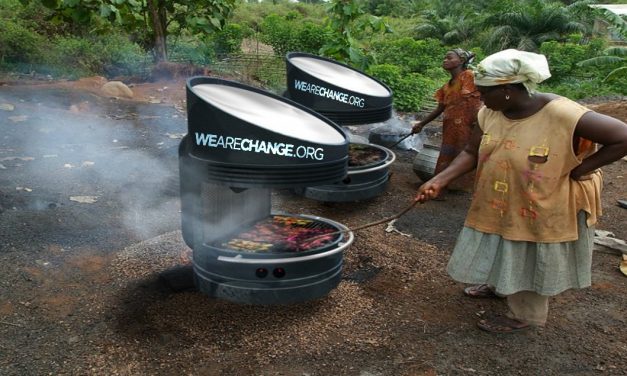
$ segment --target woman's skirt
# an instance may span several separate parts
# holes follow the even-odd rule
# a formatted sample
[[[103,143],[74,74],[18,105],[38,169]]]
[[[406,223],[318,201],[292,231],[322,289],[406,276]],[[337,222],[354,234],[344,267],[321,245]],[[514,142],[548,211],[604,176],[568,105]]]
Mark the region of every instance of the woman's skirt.
[[[456,281],[473,284],[491,284],[498,294],[510,295],[520,291],[533,291],[544,296],[552,296],[572,288],[583,288],[591,285],[591,268],[594,228],[586,227],[586,213],[582,211],[578,215],[578,240],[558,243],[540,243],[521,241],[512,241],[504,239],[499,235],[485,233],[466,227],[462,229],[447,268],[449,275]]]

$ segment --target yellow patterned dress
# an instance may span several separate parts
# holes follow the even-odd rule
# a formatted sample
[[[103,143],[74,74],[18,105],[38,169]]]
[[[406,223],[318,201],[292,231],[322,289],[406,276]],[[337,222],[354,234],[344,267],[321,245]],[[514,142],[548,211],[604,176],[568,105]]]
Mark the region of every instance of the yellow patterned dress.
[[[554,295],[570,288],[582,288],[590,285],[590,271],[594,231],[593,227],[601,210],[600,196],[602,177],[600,171],[592,174],[590,180],[576,181],[569,177],[570,171],[595,149],[593,143],[573,142],[573,134],[578,121],[589,109],[565,98],[556,98],[535,114],[525,119],[513,120],[506,118],[502,113],[483,108],[477,117],[484,136],[479,149],[475,191],[468,215],[448,266],[449,274],[458,281],[469,283],[487,283],[493,285],[498,293],[508,295],[521,291],[533,291],[542,295]]]

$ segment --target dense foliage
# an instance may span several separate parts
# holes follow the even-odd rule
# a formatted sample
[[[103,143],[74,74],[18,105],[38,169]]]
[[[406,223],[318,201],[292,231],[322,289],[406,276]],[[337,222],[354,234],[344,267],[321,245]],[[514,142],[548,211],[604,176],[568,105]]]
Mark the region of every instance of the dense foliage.
[[[577,99],[595,95],[627,95],[627,54],[624,43],[616,45],[608,38],[627,38],[625,18],[603,10],[589,7],[595,0],[564,1],[518,0],[477,0],[470,3],[451,0],[311,0],[296,2],[285,0],[202,0],[143,1],[131,0],[0,0],[0,71],[33,73],[72,78],[96,74],[112,77],[127,76],[145,76],[157,59],[164,59],[212,67],[219,63],[228,55],[231,69],[240,69],[233,62],[251,52],[241,49],[247,40],[270,47],[275,56],[261,59],[259,64],[243,69],[259,84],[278,91],[285,82],[280,61],[288,51],[301,51],[323,55],[351,65],[380,79],[393,89],[396,110],[417,111],[431,105],[433,92],[450,77],[440,66],[447,49],[458,47],[474,50],[478,60],[502,48],[519,48],[546,54],[553,76],[540,88]],[[595,32],[594,24],[603,24],[605,29]]]
[[[112,25],[129,33],[137,35],[158,61],[167,60],[167,51],[166,42],[169,32],[180,32],[184,29],[196,33],[206,33],[222,29],[235,5],[235,0],[148,0],[144,1],[132,0],[89,0],[85,1],[67,0],[41,0],[42,4],[53,10],[55,19],[89,27],[94,31],[99,31],[91,25],[103,25],[100,29]]]
[[[277,55],[282,56],[291,51],[297,51],[313,53],[317,53],[324,44],[326,31],[325,27],[308,20],[304,20],[300,14],[293,13],[286,16],[280,16],[276,14],[272,14],[264,18],[261,27],[260,39],[265,43],[269,44]]]

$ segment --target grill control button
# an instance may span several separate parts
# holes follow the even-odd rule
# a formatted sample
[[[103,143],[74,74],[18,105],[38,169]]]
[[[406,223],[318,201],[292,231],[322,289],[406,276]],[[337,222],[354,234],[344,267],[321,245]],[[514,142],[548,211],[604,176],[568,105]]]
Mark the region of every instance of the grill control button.
[[[268,274],[268,270],[264,268],[257,268],[256,271],[256,276],[259,278],[265,278]]]
[[[275,268],[273,271],[273,275],[277,278],[281,278],[285,276],[286,273],[284,269],[282,268]]]

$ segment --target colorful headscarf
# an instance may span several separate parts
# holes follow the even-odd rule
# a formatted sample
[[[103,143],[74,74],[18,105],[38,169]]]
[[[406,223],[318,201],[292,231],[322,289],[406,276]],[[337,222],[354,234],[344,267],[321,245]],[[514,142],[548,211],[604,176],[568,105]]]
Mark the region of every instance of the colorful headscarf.
[[[475,85],[480,86],[493,86],[514,83],[522,83],[530,94],[534,92],[538,84],[551,76],[547,60],[544,55],[512,49],[507,49],[488,56],[478,64],[474,71],[475,79]]]
[[[460,48],[456,48],[451,50],[453,52],[458,55],[464,67],[467,67],[469,63],[473,60],[475,56],[472,52],[464,50],[465,49]]]

